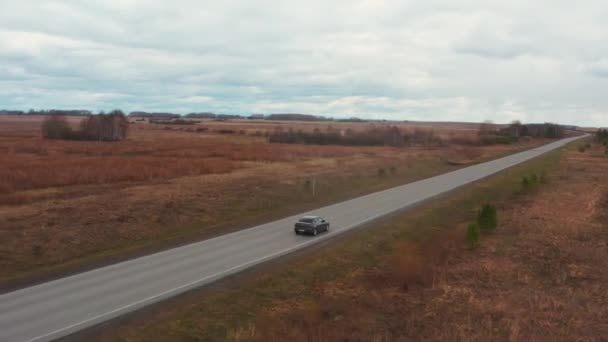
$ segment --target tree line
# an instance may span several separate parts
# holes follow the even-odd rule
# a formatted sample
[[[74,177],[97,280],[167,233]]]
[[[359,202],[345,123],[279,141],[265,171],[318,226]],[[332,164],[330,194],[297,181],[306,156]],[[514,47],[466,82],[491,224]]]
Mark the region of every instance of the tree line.
[[[41,115],[45,116],[49,115],[58,116],[56,115],[67,116],[86,116],[94,114],[88,110],[60,110],[56,109],[44,110],[38,110],[30,109],[29,111],[11,110],[0,110],[0,115]]]
[[[560,125],[551,123],[535,124],[523,124],[519,121],[515,121],[507,127],[501,129],[489,122],[485,122],[480,126],[479,133],[480,140],[485,144],[499,143],[509,143],[516,142],[519,138],[524,137],[544,138],[553,139],[563,138],[565,135],[565,128]]]
[[[600,129],[596,132],[595,136],[597,141],[603,144],[608,144],[608,129]]]
[[[80,124],[78,129],[75,129],[70,125],[65,116],[59,115],[54,115],[50,116],[43,121],[42,128],[42,134],[44,138],[51,139],[82,140],[113,141],[119,141],[125,139],[127,136],[129,126],[129,122],[123,112],[119,110],[115,110],[107,114],[102,113],[95,115],[91,115],[83,119]]]
[[[357,131],[350,129],[340,130],[330,127],[325,131],[322,131],[318,128],[311,132],[290,129],[288,130],[278,129],[268,135],[269,143],[305,144],[324,145],[363,146],[393,146],[397,147],[408,146],[423,146],[442,145],[442,140],[434,134],[433,130],[425,130],[417,129],[412,132],[405,132],[394,126],[387,127],[371,127],[363,131]]]

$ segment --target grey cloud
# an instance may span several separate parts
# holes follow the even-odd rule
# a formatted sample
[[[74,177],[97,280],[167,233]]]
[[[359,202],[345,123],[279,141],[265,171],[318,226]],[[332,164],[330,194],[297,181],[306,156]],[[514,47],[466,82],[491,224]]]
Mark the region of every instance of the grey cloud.
[[[308,112],[338,116],[354,115],[406,119],[477,121],[487,119],[498,121],[520,120],[579,122],[583,124],[606,125],[608,102],[602,91],[607,75],[604,61],[608,55],[608,26],[603,18],[608,12],[608,5],[601,1],[589,1],[575,7],[563,0],[529,2],[521,0],[499,1],[468,0],[459,2],[432,0],[423,2],[385,1],[280,1],[266,0],[223,2],[177,1],[93,0],[23,0],[0,2],[0,105],[7,107],[84,107],[96,110],[120,107],[126,110],[214,111],[247,113],[279,111]]]
[[[608,78],[608,57],[607,59],[601,60],[591,64],[587,69],[591,75],[602,78]]]

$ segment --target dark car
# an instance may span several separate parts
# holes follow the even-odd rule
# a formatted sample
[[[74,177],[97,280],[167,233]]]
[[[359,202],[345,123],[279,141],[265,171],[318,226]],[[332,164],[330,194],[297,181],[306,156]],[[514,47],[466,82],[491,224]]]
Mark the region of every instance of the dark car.
[[[306,234],[317,235],[318,233],[325,232],[329,231],[329,222],[322,218],[318,216],[305,216],[300,219],[295,224],[294,230],[296,234]]]

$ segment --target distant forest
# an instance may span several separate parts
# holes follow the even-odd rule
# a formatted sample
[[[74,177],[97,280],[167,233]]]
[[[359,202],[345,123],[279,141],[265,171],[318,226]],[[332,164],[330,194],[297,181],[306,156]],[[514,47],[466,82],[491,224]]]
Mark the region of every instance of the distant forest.
[[[237,119],[262,120],[291,121],[323,121],[346,122],[367,122],[372,121],[358,118],[337,119],[308,114],[287,113],[271,114],[253,114],[249,115],[227,114],[218,114],[209,112],[189,113],[184,115],[175,113],[165,112],[156,112],[134,111],[128,114],[128,117],[137,118],[144,118],[160,120],[167,120],[184,118],[199,119],[226,120]],[[32,110],[27,111],[11,110],[0,110],[0,115],[49,115],[72,116],[87,116],[95,114],[91,111],[87,110],[58,110],[54,109],[48,110]],[[387,121],[385,120],[373,120],[376,121]]]
[[[156,112],[134,111],[126,115],[131,118],[145,118],[156,121],[154,123],[163,123],[163,120],[196,119],[206,119],[219,121],[236,119],[245,120],[294,121],[337,122],[396,122],[396,120],[368,120],[355,117],[340,119],[308,114],[288,113],[266,114],[236,115],[238,114],[218,114],[210,112],[202,112],[183,114],[164,112]],[[522,124],[516,121],[503,130],[499,134],[503,140],[505,136],[516,137],[525,136],[546,137],[555,138],[563,135],[563,128],[572,129],[576,129],[576,127],[570,126],[564,126],[550,123],[534,124]],[[32,109],[26,112],[17,110],[0,110],[0,115],[40,115],[63,116],[90,116],[95,114],[92,111],[86,110],[59,110],[55,109],[45,110],[34,110]],[[480,132],[481,136],[491,136],[496,135],[495,129],[495,125],[491,123],[483,123]],[[399,120],[402,122],[408,122],[408,120]],[[103,111],[98,114],[107,114]],[[119,109],[114,111],[122,113]]]
[[[0,115],[49,115],[72,116],[84,116],[93,115],[93,112],[88,110],[58,110],[54,109],[48,110],[34,110],[32,109],[26,112],[25,111],[11,110],[0,110]]]

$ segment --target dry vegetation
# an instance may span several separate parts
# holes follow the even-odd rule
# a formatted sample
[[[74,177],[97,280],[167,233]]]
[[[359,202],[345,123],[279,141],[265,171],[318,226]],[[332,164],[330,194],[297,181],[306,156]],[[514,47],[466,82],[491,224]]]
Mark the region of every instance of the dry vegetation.
[[[55,268],[86,263],[113,255],[136,251],[153,244],[158,248],[172,243],[210,236],[255,223],[450,170],[460,166],[530,147],[543,141],[524,141],[518,144],[483,147],[445,146],[430,148],[315,146],[268,144],[263,137],[217,134],[197,131],[197,125],[167,129],[162,125],[139,122],[131,124],[129,138],[121,142],[43,140],[40,136],[41,117],[0,117],[0,238],[0,282],[37,273],[41,274]],[[229,125],[236,130],[255,130],[274,125],[315,125],[311,123],[204,122],[209,127]],[[475,135],[476,125],[436,127],[436,132],[460,136]],[[305,185],[312,176],[317,178],[319,195],[313,198]],[[68,117],[70,124],[77,129],[82,118]],[[343,123],[344,127],[359,129],[361,124]]]
[[[495,340],[528,341],[602,341],[608,334],[608,268],[605,260],[608,250],[608,160],[601,145],[594,144],[582,154],[574,144],[561,154],[557,153],[509,171],[505,174],[483,182],[468,190],[464,190],[428,207],[404,215],[372,231],[362,232],[340,244],[309,257],[291,261],[289,269],[277,274],[256,276],[239,284],[239,289],[187,295],[183,302],[178,300],[132,318],[97,336],[101,341],[190,340],[276,341],[395,341],[426,340],[490,341]],[[495,231],[483,234],[478,248],[469,250],[464,239],[464,230],[482,204],[490,199],[497,205],[499,224]],[[547,178],[533,187],[522,187],[522,178],[533,174],[545,174]]]
[[[387,126],[395,126],[407,133],[412,133],[417,130],[433,131],[437,137],[448,140],[454,137],[469,139],[475,139],[482,124],[472,123],[423,123],[419,122],[411,123],[364,123],[342,122],[313,122],[291,121],[250,120],[228,121],[202,120],[193,120],[199,122],[210,131],[222,131],[242,132],[252,135],[262,135],[266,133],[271,133],[277,130],[286,130],[293,129],[294,131],[313,132],[317,129],[324,130],[330,128],[334,128],[341,131],[352,130],[356,132],[360,132],[370,128],[379,128]],[[150,129],[159,128],[152,125],[146,124],[141,127]],[[190,131],[195,131],[197,127],[189,127]]]
[[[608,227],[606,223],[608,184],[608,158],[603,157],[602,148],[597,146],[583,155],[571,151],[561,160],[552,185],[539,190],[538,195],[525,197],[518,203],[503,203],[501,224],[495,234],[483,237],[481,247],[474,251],[464,250],[460,235],[442,234],[420,245],[399,245],[384,265],[355,273],[346,278],[323,286],[318,299],[311,303],[293,303],[289,306],[281,305],[259,317],[255,324],[238,332],[241,340],[277,341],[286,339],[297,341],[372,340],[377,341],[414,340],[601,340],[608,335],[608,299],[606,289],[608,282],[608,269],[605,258],[608,253]]]

